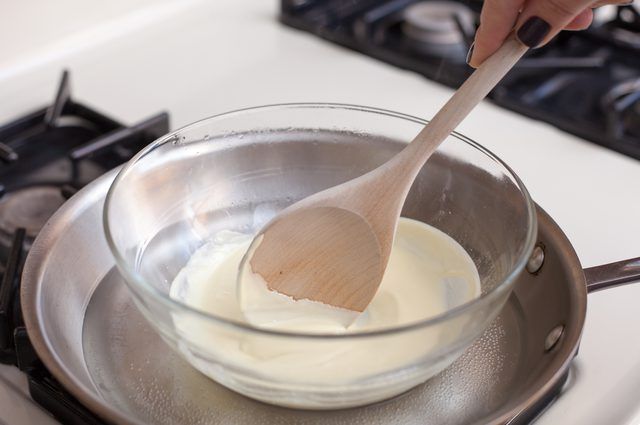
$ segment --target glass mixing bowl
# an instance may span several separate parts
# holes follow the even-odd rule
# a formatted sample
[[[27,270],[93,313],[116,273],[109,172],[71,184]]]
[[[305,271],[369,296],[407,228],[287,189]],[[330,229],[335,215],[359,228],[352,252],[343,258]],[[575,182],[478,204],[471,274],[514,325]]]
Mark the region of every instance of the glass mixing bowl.
[[[265,402],[297,408],[327,409],[362,405],[394,396],[424,382],[448,366],[482,333],[502,307],[533,249],[536,227],[534,205],[521,181],[501,160],[480,145],[459,134],[452,134],[422,169],[409,194],[401,215],[423,221],[447,233],[466,249],[480,273],[482,296],[422,321],[382,329],[343,334],[309,334],[258,329],[241,321],[192,308],[170,295],[171,283],[193,254],[219,230],[228,229],[246,233],[255,232],[282,208],[308,195],[359,176],[385,162],[415,136],[426,122],[414,117],[375,108],[333,104],[286,104],[245,109],[211,117],[173,132],[150,144],[123,167],[107,194],[104,210],[104,223],[108,244],[140,310],[162,337],[197,369],[230,389]],[[287,352],[310,353],[308,362],[290,361]]]

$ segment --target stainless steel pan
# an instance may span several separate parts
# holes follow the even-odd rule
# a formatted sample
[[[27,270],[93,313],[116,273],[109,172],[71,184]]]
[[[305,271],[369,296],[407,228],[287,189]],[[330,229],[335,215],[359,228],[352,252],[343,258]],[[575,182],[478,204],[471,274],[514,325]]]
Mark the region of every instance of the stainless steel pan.
[[[85,405],[107,421],[117,423],[201,424],[206,423],[241,424],[267,423],[290,424],[362,424],[497,423],[522,423],[530,420],[560,391],[577,350],[585,317],[588,292],[640,279],[640,258],[583,270],[571,245],[560,229],[544,211],[538,209],[538,246],[525,272],[521,275],[509,300],[493,324],[457,362],[429,382],[389,401],[357,409],[318,412],[290,410],[256,402],[225,389],[197,372],[169,349],[138,312],[115,267],[103,236],[101,222],[105,194],[115,175],[115,171],[103,176],[78,193],[61,208],[40,233],[27,258],[22,279],[22,306],[29,335],[38,354],[56,378]],[[331,168],[331,181],[335,184],[336,173],[354,172],[343,164],[356,163],[365,168],[374,166],[372,156],[353,148],[340,155],[335,146],[336,134],[332,134],[321,160],[342,164]],[[420,219],[421,204],[431,198],[427,188],[439,187],[448,182],[431,179],[411,192],[403,215]],[[440,154],[430,160],[429,167],[477,179],[472,171]],[[290,143],[282,147],[292,152],[273,152],[282,157],[296,155],[301,167],[312,167],[319,159],[302,154]],[[376,144],[378,161],[403,147],[400,142],[388,140]],[[475,197],[483,195],[457,188],[463,196]],[[259,164],[266,158],[247,158]],[[323,178],[317,173],[311,173],[314,179]]]

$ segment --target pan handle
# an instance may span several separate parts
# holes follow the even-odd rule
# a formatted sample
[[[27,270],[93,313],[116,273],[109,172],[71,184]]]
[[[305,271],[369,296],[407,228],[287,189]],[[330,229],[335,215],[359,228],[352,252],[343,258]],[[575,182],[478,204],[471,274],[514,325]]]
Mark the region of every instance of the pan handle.
[[[635,281],[640,281],[640,257],[632,259],[620,261],[603,265],[587,268],[584,271],[587,284],[587,290],[589,293],[608,288],[625,284],[631,283]]]

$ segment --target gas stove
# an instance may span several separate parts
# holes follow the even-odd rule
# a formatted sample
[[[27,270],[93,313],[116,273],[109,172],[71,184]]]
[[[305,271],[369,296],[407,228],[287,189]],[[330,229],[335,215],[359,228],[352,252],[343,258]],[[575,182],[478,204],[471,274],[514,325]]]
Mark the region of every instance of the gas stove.
[[[27,374],[31,397],[64,423],[82,424],[101,423],[60,386],[38,359],[29,341],[21,315],[19,297],[19,278],[25,255],[39,231],[53,213],[78,190],[100,175],[130,159],[137,151],[169,130],[169,118],[167,113],[162,112],[131,126],[125,126],[85,105],[71,100],[69,72],[64,71],[55,98],[51,105],[28,114],[0,128],[0,250],[0,271],[2,278],[0,285],[0,362],[14,365]]]
[[[130,127],[120,124],[121,119],[131,122],[154,113],[158,105],[168,108],[174,123],[180,126],[212,114],[248,106],[295,101],[325,101],[371,105],[427,117],[450,96],[451,90],[471,71],[463,61],[480,5],[474,2],[458,3],[471,14],[454,18],[458,48],[449,49],[451,36],[434,38],[446,47],[426,47],[415,39],[434,39],[418,18],[404,26],[399,14],[377,33],[367,32],[367,24],[346,24],[367,7],[384,15],[381,1],[324,1],[325,7],[343,5],[339,11],[322,16],[327,11],[318,0],[281,1],[279,13],[274,2],[223,0],[217,2],[170,0],[122,0],[94,5],[83,13],[94,20],[91,29],[77,28],[71,37],[60,34],[84,2],[50,9],[55,28],[42,27],[37,41],[25,36],[15,43],[21,53],[0,57],[0,135],[0,143],[0,182],[4,187],[4,211],[12,210],[0,227],[0,277],[0,347],[2,362],[22,368],[0,365],[0,424],[50,423],[43,420],[12,420],[23,412],[40,411],[30,400],[43,405],[63,423],[100,423],[93,414],[75,402],[41,365],[31,349],[20,317],[17,286],[20,269],[34,235],[56,206],[93,178],[123,161],[168,128],[164,113]],[[565,91],[574,76],[597,74],[624,84],[609,97],[618,105],[610,125],[624,124],[622,138],[605,137],[602,143],[628,155],[624,156],[584,141],[607,131],[608,114],[590,120],[583,118],[565,132],[483,102],[463,125],[461,131],[493,151],[517,171],[537,201],[549,211],[567,233],[585,267],[637,256],[638,212],[637,182],[640,177],[640,162],[633,160],[638,144],[638,74],[637,14],[627,7],[599,20],[589,32],[565,34],[548,48],[532,51],[517,70],[522,86],[509,79],[505,81],[514,92],[499,100],[500,87],[492,94],[494,103],[504,107],[509,98],[526,110],[538,99],[546,99],[540,115],[553,115],[544,108],[556,108],[556,101],[574,96],[589,98],[594,86],[604,93],[603,81]],[[537,420],[539,424],[576,423],[595,425],[603,423],[640,424],[640,406],[635,395],[639,377],[640,340],[628,337],[637,333],[639,285],[595,295],[589,301],[587,320],[575,372],[560,398]],[[44,103],[55,87],[52,79],[64,66],[72,69],[77,92],[90,102],[53,102],[64,106],[59,115],[54,107],[44,108],[12,121],[31,107]],[[26,136],[51,129],[50,121],[61,127],[79,127],[59,137],[56,146]],[[107,8],[125,4],[132,9],[120,17],[106,13],[100,23],[96,17]],[[438,84],[353,51],[357,50],[437,80]],[[580,97],[565,109],[603,111],[598,104],[590,110]],[[587,54],[562,57],[559,49],[577,45]],[[344,49],[289,26],[305,29],[352,49]],[[417,1],[391,2],[388,7],[399,12]],[[525,104],[515,93],[534,93]],[[385,43],[405,39],[396,51]],[[96,111],[96,106],[120,118],[116,120]],[[12,26],[0,26],[0,35],[5,36]],[[444,33],[450,33],[451,23],[444,23]],[[488,129],[486,123],[495,123],[499,130]],[[547,84],[538,93],[534,84]],[[20,198],[36,203],[35,210]],[[288,26],[276,23],[277,14]],[[580,44],[600,40],[590,47]],[[39,191],[32,197],[26,189]]]
[[[563,32],[547,46],[530,51],[511,71],[489,96],[494,103],[529,117],[550,123],[561,129],[609,148],[640,159],[640,13],[632,6],[619,6],[612,17],[597,20],[589,30],[580,32]],[[400,67],[418,72],[431,79],[452,87],[458,87],[472,72],[465,60],[477,26],[482,2],[473,0],[359,0],[346,2],[339,0],[282,0],[281,19],[285,24],[313,33],[323,38]]]

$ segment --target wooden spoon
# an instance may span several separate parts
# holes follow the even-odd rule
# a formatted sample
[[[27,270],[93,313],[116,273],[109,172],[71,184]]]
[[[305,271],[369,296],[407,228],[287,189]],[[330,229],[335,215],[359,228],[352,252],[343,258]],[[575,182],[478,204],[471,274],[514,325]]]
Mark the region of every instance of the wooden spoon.
[[[307,299],[362,313],[373,298],[382,279],[390,253],[399,216],[409,190],[420,169],[440,144],[471,111],[495,86],[528,49],[511,35],[501,47],[472,74],[435,116],[403,150],[381,166],[355,179],[315,194],[287,207],[263,228],[253,241],[240,266],[238,293],[242,294],[243,274],[249,272],[260,275],[270,289],[297,299]]]

